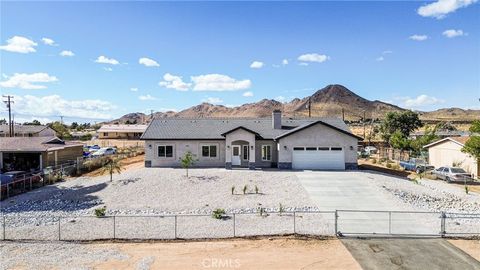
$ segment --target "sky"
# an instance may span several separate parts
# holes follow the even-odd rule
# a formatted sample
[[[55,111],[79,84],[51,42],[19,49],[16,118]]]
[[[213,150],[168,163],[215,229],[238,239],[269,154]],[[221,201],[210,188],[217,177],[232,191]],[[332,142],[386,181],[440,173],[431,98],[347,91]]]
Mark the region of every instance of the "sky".
[[[446,107],[458,107],[466,109],[480,109],[480,5],[477,0],[441,0],[436,1],[388,2],[384,1],[292,2],[0,2],[0,94],[14,96],[12,107],[17,122],[37,120],[43,122],[59,120],[62,115],[65,121],[94,122],[116,118],[127,113],[174,110],[178,111],[203,102],[232,106],[259,101],[264,98],[287,102],[296,97],[303,98],[330,84],[341,84],[368,100],[380,100],[411,109],[428,111]],[[0,119],[7,117],[6,106],[1,104]]]

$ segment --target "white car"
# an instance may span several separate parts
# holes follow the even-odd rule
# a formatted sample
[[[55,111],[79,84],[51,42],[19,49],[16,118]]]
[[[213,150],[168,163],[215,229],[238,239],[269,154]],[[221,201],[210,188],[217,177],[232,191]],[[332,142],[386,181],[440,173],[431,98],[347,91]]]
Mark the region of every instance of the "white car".
[[[444,180],[448,182],[465,181],[471,181],[473,180],[472,175],[468,173],[464,170],[462,168],[452,167],[441,167],[431,172],[438,178]]]
[[[90,156],[95,157],[99,157],[103,156],[112,155],[116,153],[116,148],[110,147],[103,147],[105,148],[101,148],[95,152]]]

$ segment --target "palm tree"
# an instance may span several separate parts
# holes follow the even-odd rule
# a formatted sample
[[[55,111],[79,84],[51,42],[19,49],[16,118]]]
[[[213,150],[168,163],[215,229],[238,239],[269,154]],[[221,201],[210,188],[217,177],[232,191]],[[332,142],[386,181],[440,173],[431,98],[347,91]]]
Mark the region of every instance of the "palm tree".
[[[112,182],[113,178],[113,174],[116,173],[120,174],[123,169],[123,165],[118,158],[111,158],[111,157],[107,159],[103,166],[101,170],[102,173],[108,172],[110,175],[110,182]]]

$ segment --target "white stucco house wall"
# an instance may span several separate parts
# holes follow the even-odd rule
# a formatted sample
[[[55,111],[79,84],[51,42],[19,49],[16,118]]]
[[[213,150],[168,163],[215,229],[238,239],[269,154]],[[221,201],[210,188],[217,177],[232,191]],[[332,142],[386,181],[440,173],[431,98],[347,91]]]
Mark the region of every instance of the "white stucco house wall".
[[[472,174],[476,177],[480,175],[479,161],[474,159],[473,157],[466,153],[463,153],[461,150],[469,137],[448,137],[443,139],[439,140],[425,146],[424,148],[428,149],[429,157],[429,163],[437,168],[447,166],[453,166],[454,164]]]
[[[200,167],[223,167],[230,169],[238,167],[254,168],[311,169],[338,170],[357,169],[357,148],[358,142],[361,138],[351,133],[347,126],[341,119],[331,118],[314,118],[298,119],[282,118],[281,111],[274,111],[271,118],[231,118],[227,119],[209,118],[188,119],[182,118],[163,118],[153,120],[147,128],[141,138],[145,143],[145,167],[180,167],[180,159],[186,152],[190,152],[198,159],[193,166]]]

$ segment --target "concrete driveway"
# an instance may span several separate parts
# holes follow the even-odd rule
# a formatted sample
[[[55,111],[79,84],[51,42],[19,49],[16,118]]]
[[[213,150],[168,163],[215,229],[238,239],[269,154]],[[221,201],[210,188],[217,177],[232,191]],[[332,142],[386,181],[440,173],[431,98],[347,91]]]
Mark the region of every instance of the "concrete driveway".
[[[323,211],[333,211],[338,210],[337,231],[347,235],[361,235],[365,234],[380,235],[421,235],[438,236],[441,229],[440,213],[418,213],[390,212],[385,211],[416,211],[411,207],[402,203],[383,191],[371,180],[376,177],[389,178],[393,181],[405,181],[397,178],[366,172],[333,172],[311,171],[298,171],[296,175],[316,206]],[[354,210],[352,211],[340,211],[342,210]]]
[[[359,210],[401,210],[397,204],[379,190],[369,179],[375,177],[387,177],[389,176],[377,175],[372,173],[357,171],[336,172],[314,171],[303,171],[296,174],[296,175],[307,192],[320,209],[327,211],[344,209]],[[393,178],[393,180],[400,181],[402,180]]]

